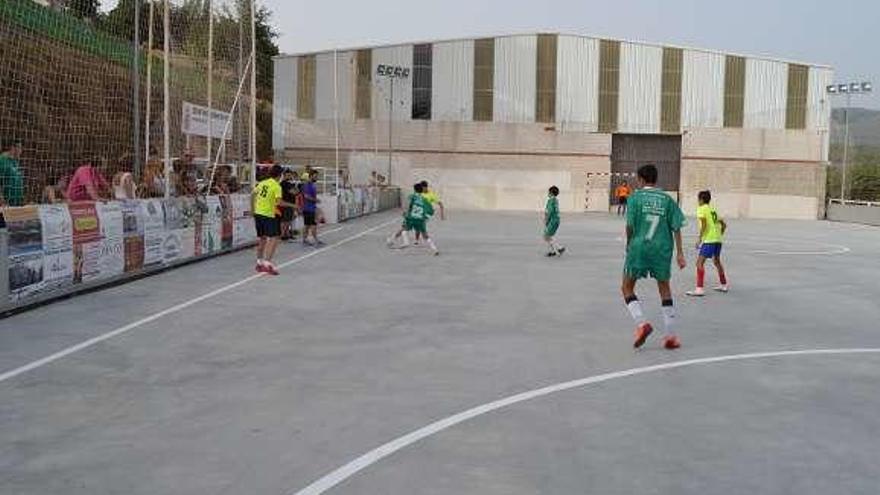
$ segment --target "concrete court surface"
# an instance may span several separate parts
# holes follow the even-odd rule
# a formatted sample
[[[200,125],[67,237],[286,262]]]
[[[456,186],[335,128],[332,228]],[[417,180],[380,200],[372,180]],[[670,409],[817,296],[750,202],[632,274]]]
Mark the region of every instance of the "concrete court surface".
[[[331,494],[876,494],[880,485],[880,354],[874,352],[759,356],[654,369],[645,367],[687,360],[752,353],[824,349],[880,349],[880,229],[828,222],[732,221],[725,252],[733,291],[691,301],[682,294],[693,282],[693,265],[674,277],[683,349],[664,351],[655,337],[638,353],[631,349],[632,324],[619,297],[622,220],[606,215],[565,215],[559,235],[570,251],[560,259],[545,259],[539,236],[539,213],[451,213],[449,221],[430,223],[443,254],[435,259],[424,248],[390,251],[382,243],[400,218],[392,212],[358,220],[327,236],[331,248],[283,268],[281,277],[261,277],[149,321],[91,346],[0,381],[0,494],[294,494],[322,478]],[[118,287],[76,297],[0,320],[0,373],[15,369],[252,275],[252,253],[243,252],[184,267]],[[386,458],[368,452],[434,422],[505,397],[587,377],[632,369],[640,371],[546,393],[486,411],[413,442],[403,441]],[[639,285],[647,311],[656,322],[660,306],[651,281]],[[295,244],[281,247],[282,262],[313,251]],[[323,477],[364,454],[360,469]]]

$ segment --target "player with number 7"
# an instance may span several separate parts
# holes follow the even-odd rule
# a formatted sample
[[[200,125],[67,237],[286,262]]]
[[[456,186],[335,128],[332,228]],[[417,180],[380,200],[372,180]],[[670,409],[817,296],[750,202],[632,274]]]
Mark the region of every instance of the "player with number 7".
[[[686,265],[682,242],[681,228],[685,225],[686,219],[676,202],[667,194],[656,187],[658,171],[655,165],[647,164],[639,168],[637,174],[640,188],[628,200],[626,233],[627,241],[626,257],[622,285],[622,293],[629,312],[636,324],[634,348],[640,348],[653,331],[653,327],[644,316],[640,302],[635,293],[636,280],[650,277],[656,280],[661,300],[665,334],[662,345],[667,349],[678,349],[681,344],[675,332],[676,316],[670,285],[673,239],[678,267],[683,270]]]

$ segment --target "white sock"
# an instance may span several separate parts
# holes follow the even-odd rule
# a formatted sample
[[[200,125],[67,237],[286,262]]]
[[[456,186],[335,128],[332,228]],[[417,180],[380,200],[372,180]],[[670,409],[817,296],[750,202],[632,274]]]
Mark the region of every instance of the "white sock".
[[[426,240],[427,243],[433,251],[437,252],[437,248],[432,238],[430,238]]]
[[[408,234],[405,230],[401,235],[403,241],[402,244],[403,246],[409,245],[409,239]]]
[[[546,241],[549,247],[551,253],[557,253],[558,249],[557,248],[552,241]]]
[[[663,316],[665,331],[667,336],[675,335],[675,329],[677,321],[677,315],[675,309],[676,308],[672,305],[672,301],[664,301],[661,309]]]
[[[629,312],[631,316],[637,325],[640,325],[646,321],[644,317],[641,305],[639,299],[634,299],[626,304]]]
[[[262,258],[258,258],[257,261],[257,265],[261,265],[260,266],[264,265],[264,260]]]

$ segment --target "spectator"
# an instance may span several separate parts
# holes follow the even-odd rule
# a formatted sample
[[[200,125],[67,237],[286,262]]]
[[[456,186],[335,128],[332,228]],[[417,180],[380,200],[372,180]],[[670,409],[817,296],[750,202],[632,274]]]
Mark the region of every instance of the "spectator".
[[[229,184],[230,172],[229,167],[222,165],[217,165],[214,174],[213,183],[211,189],[212,194],[222,195],[229,194]]]
[[[22,144],[18,141],[14,141],[3,142],[2,151],[0,154],[0,206],[22,206],[24,203],[24,177],[21,171],[20,160],[22,149]]]
[[[281,216],[281,239],[284,241],[291,240],[295,237],[295,233],[292,228],[292,224],[296,216],[297,185],[294,180],[295,174],[292,169],[286,168],[283,174],[283,179],[280,184],[282,191]]]
[[[42,202],[46,204],[53,204],[65,202],[66,200],[67,179],[59,176],[57,173],[51,173],[48,178],[48,182],[43,191]]]
[[[140,187],[140,197],[163,197],[165,193],[165,181],[163,167],[160,161],[153,160],[148,162],[146,166],[143,181]]]
[[[314,169],[310,165],[306,165],[304,171],[300,174],[300,178],[303,183],[307,183],[309,182],[311,178],[313,173],[315,173]]]
[[[67,197],[69,201],[101,201],[108,197],[110,186],[104,177],[101,169],[106,167],[106,160],[95,159],[90,162],[87,162],[77,168],[69,182],[67,192]],[[94,162],[100,163],[100,169],[93,165]]]
[[[137,198],[135,187],[135,185],[132,174],[127,172],[118,172],[113,179],[113,186],[114,198],[118,200],[133,199]]]
[[[318,239],[317,234],[317,223],[318,204],[320,201],[317,196],[317,184],[318,175],[317,171],[312,171],[309,181],[302,186],[302,192],[304,204],[303,207],[303,214],[305,229],[303,239],[303,244],[309,244],[308,239],[310,231],[314,241],[313,245],[318,246],[323,245],[323,242]]]
[[[198,171],[194,161],[194,156],[191,150],[186,150],[175,168],[177,173],[177,189],[180,195],[192,196],[198,194]]]

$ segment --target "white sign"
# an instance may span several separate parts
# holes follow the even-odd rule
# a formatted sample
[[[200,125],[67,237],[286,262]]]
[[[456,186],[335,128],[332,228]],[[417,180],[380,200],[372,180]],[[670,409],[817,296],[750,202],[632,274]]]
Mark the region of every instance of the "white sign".
[[[230,114],[216,110],[211,111],[208,107],[201,106],[186,102],[183,102],[181,132],[186,135],[192,135],[208,137],[210,133],[215,138],[220,139],[224,138],[224,131],[230,118]]]

